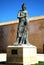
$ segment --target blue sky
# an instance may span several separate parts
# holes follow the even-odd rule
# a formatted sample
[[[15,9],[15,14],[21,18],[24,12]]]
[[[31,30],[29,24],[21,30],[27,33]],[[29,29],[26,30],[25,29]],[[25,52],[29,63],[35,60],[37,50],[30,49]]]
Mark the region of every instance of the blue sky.
[[[40,16],[44,15],[44,0],[0,0],[0,22],[5,22],[13,20],[17,20],[17,14],[20,9],[21,11],[21,7],[22,3],[25,3],[27,8],[29,18],[30,17]]]

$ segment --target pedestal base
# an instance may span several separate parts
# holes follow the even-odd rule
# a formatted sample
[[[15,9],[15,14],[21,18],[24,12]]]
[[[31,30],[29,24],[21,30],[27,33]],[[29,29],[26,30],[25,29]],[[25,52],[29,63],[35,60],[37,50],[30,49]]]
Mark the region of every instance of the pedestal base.
[[[28,65],[38,63],[37,56],[37,48],[35,46],[31,45],[24,44],[26,45],[22,44],[24,45],[11,46],[8,46],[7,49],[7,62],[10,63],[14,63],[19,64]]]

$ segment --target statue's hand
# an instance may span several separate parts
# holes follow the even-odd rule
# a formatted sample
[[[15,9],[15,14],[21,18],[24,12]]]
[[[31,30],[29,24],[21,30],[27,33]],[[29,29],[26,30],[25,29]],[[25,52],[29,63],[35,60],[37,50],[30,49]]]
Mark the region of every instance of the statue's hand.
[[[27,17],[25,16],[24,16],[25,18]]]

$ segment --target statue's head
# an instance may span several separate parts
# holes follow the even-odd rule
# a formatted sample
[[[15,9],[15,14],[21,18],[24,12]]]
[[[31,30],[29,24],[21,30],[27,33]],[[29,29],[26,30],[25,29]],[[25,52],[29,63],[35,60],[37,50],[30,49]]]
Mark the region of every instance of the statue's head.
[[[25,9],[26,11],[26,6],[23,2],[22,7],[23,12]]]

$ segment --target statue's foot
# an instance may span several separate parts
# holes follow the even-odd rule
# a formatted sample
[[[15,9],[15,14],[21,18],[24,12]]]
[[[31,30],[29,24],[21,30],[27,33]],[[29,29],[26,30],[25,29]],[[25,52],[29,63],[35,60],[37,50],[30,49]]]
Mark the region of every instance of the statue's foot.
[[[18,45],[18,42],[16,42],[12,45]]]
[[[18,43],[18,45],[22,45],[22,43]]]

